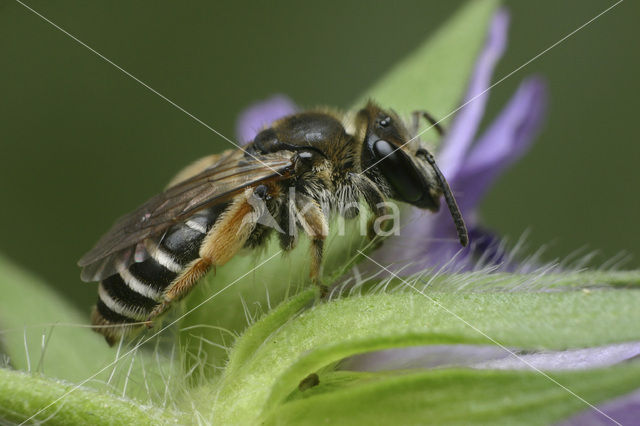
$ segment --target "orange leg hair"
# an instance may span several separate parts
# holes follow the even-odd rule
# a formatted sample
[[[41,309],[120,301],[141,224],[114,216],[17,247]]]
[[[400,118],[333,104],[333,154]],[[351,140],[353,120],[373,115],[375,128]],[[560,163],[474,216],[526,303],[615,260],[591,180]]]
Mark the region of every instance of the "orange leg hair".
[[[315,285],[319,286],[324,297],[328,289],[320,283],[324,242],[329,232],[329,228],[327,219],[319,204],[314,200],[306,196],[298,195],[295,202],[297,218],[305,232],[311,238],[311,255],[310,276]]]
[[[258,213],[255,212],[248,200],[253,194],[252,189],[247,189],[233,201],[230,207],[216,222],[205,238],[199,250],[199,258],[191,262],[185,269],[165,290],[164,299],[150,314],[148,320],[148,326],[152,326],[152,321],[167,310],[173,301],[180,299],[192,290],[200,278],[206,274],[211,267],[221,266],[228,261],[242,248],[255,227]]]

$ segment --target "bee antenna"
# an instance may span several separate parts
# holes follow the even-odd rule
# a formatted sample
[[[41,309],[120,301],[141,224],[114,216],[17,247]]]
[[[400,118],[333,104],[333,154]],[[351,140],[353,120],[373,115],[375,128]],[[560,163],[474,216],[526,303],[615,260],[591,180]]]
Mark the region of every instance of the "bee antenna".
[[[462,246],[467,246],[469,241],[468,232],[458,205],[444,176],[437,165],[432,154],[422,148],[419,153],[423,155],[426,160],[432,167],[436,174],[436,177],[441,187],[449,210],[452,216],[455,225],[459,240]]]

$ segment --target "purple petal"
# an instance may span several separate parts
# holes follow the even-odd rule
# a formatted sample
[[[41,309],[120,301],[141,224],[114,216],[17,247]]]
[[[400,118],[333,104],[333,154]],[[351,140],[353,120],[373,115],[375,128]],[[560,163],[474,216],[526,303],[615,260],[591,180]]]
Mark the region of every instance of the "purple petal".
[[[559,426],[603,426],[612,424],[611,418],[620,424],[625,425],[629,425],[638,424],[638,419],[640,419],[640,388],[638,390],[598,406],[598,411],[592,408],[586,410],[559,424]],[[607,418],[601,412],[606,413]]]
[[[500,347],[491,345],[477,345],[456,344],[452,345],[434,345],[387,349],[355,355],[344,360],[340,363],[339,370],[374,372],[413,369],[428,369],[465,366],[486,361],[504,358],[508,353]]]
[[[497,234],[486,228],[477,225],[469,228],[468,233],[469,233],[470,249],[481,262],[482,264],[491,265],[497,265],[506,262],[507,257],[504,249],[501,244],[502,240]]]
[[[472,231],[476,226],[473,214],[478,204],[487,191],[500,174],[523,155],[530,146],[540,126],[546,105],[547,89],[543,81],[537,78],[530,78],[521,84],[518,90],[509,103],[480,139],[476,142],[458,172],[449,181],[470,232],[470,245],[459,254],[458,264],[471,259],[471,255],[482,256],[486,261],[489,254],[482,251],[483,243]],[[456,241],[456,231],[448,211],[444,208],[434,216],[433,233],[434,243],[429,245],[430,264],[438,264],[452,257],[460,248]],[[499,255],[493,259],[499,260]]]
[[[238,141],[242,144],[246,144],[254,139],[258,132],[268,126],[276,120],[291,114],[297,110],[297,106],[287,97],[283,95],[276,95],[266,100],[255,103],[241,113],[236,124],[236,133]]]
[[[417,369],[458,368],[462,367],[485,370],[529,370],[533,367],[543,371],[560,371],[594,369],[620,364],[636,358],[640,355],[640,342],[625,342],[590,348],[532,352],[511,348],[517,357],[500,347],[487,345],[454,344],[450,345],[430,345],[388,349],[355,355],[345,359],[339,365],[340,370],[371,372]],[[601,405],[597,408],[621,424],[637,424],[640,417],[640,389]],[[610,425],[611,420],[595,409],[588,409],[559,424],[559,426],[598,425]]]
[[[556,371],[579,370],[602,368],[619,364],[640,356],[640,342],[625,342],[596,347],[558,351],[543,351],[531,353],[520,354],[516,357],[510,356],[499,359],[487,361],[472,365],[473,369],[525,370],[534,369],[545,371]]]
[[[464,161],[483,116],[487,98],[486,94],[478,96],[488,88],[495,65],[506,47],[507,32],[509,21],[509,13],[501,8],[493,17],[485,45],[476,62],[465,100],[466,105],[458,112],[444,142],[443,147],[438,156],[438,164],[447,178],[451,181],[456,175],[457,170],[464,167]],[[450,259],[460,248],[449,213],[445,207],[436,216],[414,208],[410,218],[404,221],[400,237],[390,238],[381,249],[376,252],[375,258],[382,263],[390,266],[394,263],[403,267],[403,274],[418,272],[427,267],[435,266]],[[469,258],[469,251],[463,256],[459,256],[458,262],[463,258]]]
[[[447,345],[429,345],[387,349],[360,354],[345,359],[340,365],[340,369],[355,371],[385,371],[409,369],[428,369],[448,367],[465,367],[484,370],[526,370],[537,369],[543,371],[562,371],[595,369],[620,364],[640,356],[640,342],[625,342],[596,347],[555,351],[538,351],[534,352],[513,348],[509,351],[498,346],[488,345],[455,344]]]
[[[457,114],[449,131],[448,135],[438,156],[438,160],[440,167],[447,178],[455,175],[462,165],[484,114],[485,106],[488,99],[488,89],[496,62],[500,59],[506,46],[509,15],[506,10],[500,9],[493,17],[485,45],[476,62],[467,93],[466,93],[463,104],[464,105]]]
[[[501,240],[495,233],[479,225],[473,217],[467,217],[466,224],[468,229],[469,243],[468,247],[461,247],[454,227],[448,225],[452,220],[447,209],[440,211],[434,218],[434,223],[440,227],[433,230],[431,238],[424,243],[423,253],[419,260],[409,271],[417,273],[428,267],[438,267],[449,264],[443,269],[451,272],[472,270],[476,268],[488,265],[502,265],[502,268],[508,268],[512,265],[507,264],[507,256]]]
[[[507,106],[475,144],[464,162],[463,166],[453,178],[450,183],[457,196],[457,200],[462,211],[470,211],[475,208],[478,203],[499,175],[508,167],[520,159],[529,148],[540,127],[547,101],[547,90],[546,85],[540,78],[529,78],[523,82]]]

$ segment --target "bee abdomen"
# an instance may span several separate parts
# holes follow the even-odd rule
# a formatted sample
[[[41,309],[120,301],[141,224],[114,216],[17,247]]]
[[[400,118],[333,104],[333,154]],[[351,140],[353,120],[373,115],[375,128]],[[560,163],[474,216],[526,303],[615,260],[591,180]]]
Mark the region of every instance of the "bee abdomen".
[[[158,302],[135,291],[126,283],[120,274],[116,274],[106,279],[100,283],[98,292],[100,301],[108,308],[112,311],[120,315],[135,321],[141,321],[145,319]]]
[[[102,281],[99,285],[98,292],[98,300],[92,315],[92,324],[103,327],[96,330],[105,336],[108,343],[112,345],[130,328],[129,324],[141,322],[147,320],[152,311],[162,299],[164,289],[179,275],[159,262],[154,257],[150,257],[143,262],[135,263]]]
[[[128,324],[147,320],[152,311],[163,299],[164,292],[192,260],[198,258],[199,249],[204,238],[226,206],[217,206],[197,213],[186,221],[172,226],[159,241],[149,239],[144,242],[149,257],[145,260],[120,269],[118,274],[113,275],[102,281],[99,286],[98,300],[93,315],[93,325],[108,326],[97,330],[104,335],[111,345],[119,338]],[[109,328],[110,325],[122,325],[123,327]]]

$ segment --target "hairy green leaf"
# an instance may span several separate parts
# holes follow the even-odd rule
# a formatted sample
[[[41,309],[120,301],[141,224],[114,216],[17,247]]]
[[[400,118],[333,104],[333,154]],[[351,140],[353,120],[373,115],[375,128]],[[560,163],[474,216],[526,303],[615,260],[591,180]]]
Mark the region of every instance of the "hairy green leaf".
[[[375,294],[346,298],[318,304],[284,323],[268,316],[254,326],[263,332],[255,333],[250,330],[237,344],[244,350],[242,356],[233,356],[222,379],[210,387],[205,386],[195,393],[194,400],[203,405],[211,404],[211,395],[215,395],[214,416],[223,423],[250,422],[262,416],[273,415],[302,381],[311,374],[331,370],[336,363],[351,355],[388,348],[422,345],[455,343],[501,345],[527,350],[581,348],[620,342],[640,340],[640,312],[636,308],[640,300],[640,293],[636,290],[606,290],[547,292],[484,292],[446,293],[430,292],[423,295],[409,288],[390,294]],[[297,312],[305,298],[286,303],[276,312]],[[621,382],[609,395],[625,391],[627,382]],[[522,278],[513,274],[512,281],[517,282]],[[264,331],[270,332],[266,340]]]
[[[103,392],[97,392],[76,386],[67,382],[52,380],[21,372],[0,369],[0,423],[9,422],[22,422],[30,418],[43,408],[52,405],[32,418],[32,422],[45,422],[52,425],[72,425],[76,424],[109,425],[117,424],[146,425],[177,423],[176,417],[172,413],[111,396]]]
[[[336,425],[367,424],[453,424],[466,425],[475,424],[510,425],[514,424],[545,425],[561,421],[575,412],[591,408],[575,395],[591,403],[598,403],[636,389],[640,376],[640,363],[596,370],[552,373],[551,377],[567,389],[536,372],[465,370],[436,370],[395,375],[371,374],[366,375],[340,372],[320,375],[320,384],[278,407],[264,421],[264,425],[288,424],[305,425],[328,424]]]
[[[0,325],[2,332],[0,338],[3,343],[5,353],[9,356],[11,365],[17,369],[44,373],[48,376],[72,381],[84,379],[113,357],[101,337],[82,325],[88,325],[88,312],[84,315],[77,312],[74,307],[39,279],[19,269],[0,256],[0,288],[2,292],[0,299]]]
[[[89,313],[80,313],[71,305],[42,281],[0,257],[0,289],[3,295],[0,299],[0,353],[8,358],[8,366],[18,370],[41,374],[71,382],[88,381],[86,385],[95,389],[107,390],[145,401],[162,401],[166,399],[165,382],[171,380],[175,385],[182,382],[176,373],[177,367],[165,356],[154,352],[152,347],[136,350],[125,356],[134,346],[126,343],[120,348],[110,348],[101,336],[89,329]],[[25,304],[33,308],[25,310]],[[115,362],[117,356],[121,357]]]

